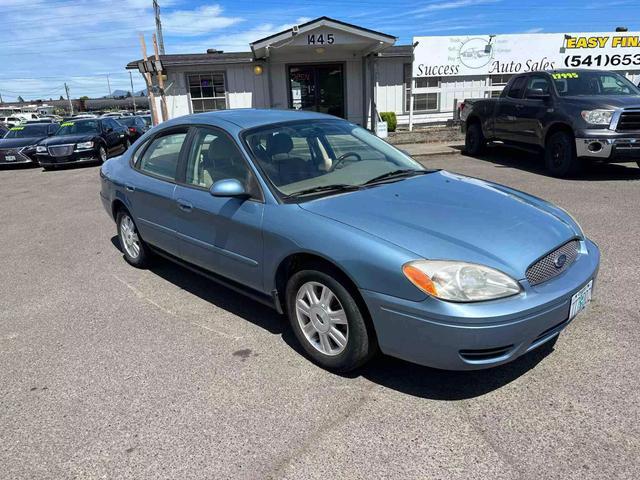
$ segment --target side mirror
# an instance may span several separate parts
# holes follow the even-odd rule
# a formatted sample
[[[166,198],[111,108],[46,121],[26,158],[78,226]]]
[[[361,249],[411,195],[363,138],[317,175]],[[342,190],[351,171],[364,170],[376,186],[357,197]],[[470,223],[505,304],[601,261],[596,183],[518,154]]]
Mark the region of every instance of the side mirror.
[[[244,198],[248,198],[249,195],[240,181],[236,179],[225,179],[215,182],[210,189],[210,194],[215,197],[225,197]]]
[[[539,88],[536,88],[532,89],[528,89],[526,93],[526,97],[527,99],[538,100],[546,100],[550,98],[550,94]]]

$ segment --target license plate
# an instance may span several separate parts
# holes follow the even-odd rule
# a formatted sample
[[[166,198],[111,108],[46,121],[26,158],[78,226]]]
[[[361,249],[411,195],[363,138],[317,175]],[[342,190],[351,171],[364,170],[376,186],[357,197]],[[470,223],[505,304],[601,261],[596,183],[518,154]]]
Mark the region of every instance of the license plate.
[[[16,161],[16,157],[12,155],[7,155],[6,157],[5,155],[5,160],[9,162],[14,161]]]
[[[571,300],[571,306],[570,311],[569,320],[573,319],[578,313],[585,309],[591,300],[592,294],[593,279],[588,284],[575,294],[573,296]]]

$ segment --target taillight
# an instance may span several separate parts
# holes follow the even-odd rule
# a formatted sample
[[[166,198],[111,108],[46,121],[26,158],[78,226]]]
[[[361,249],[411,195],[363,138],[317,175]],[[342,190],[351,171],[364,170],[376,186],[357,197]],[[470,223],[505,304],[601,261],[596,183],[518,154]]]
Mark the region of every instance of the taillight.
[[[129,127],[129,132],[134,133],[138,132],[137,131],[135,127]]]

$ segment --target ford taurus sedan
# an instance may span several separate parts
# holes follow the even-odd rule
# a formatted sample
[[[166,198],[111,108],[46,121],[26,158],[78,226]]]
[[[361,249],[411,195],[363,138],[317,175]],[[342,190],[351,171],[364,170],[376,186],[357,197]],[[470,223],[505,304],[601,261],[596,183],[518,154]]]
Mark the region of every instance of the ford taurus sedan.
[[[235,110],[193,115],[168,121],[146,133],[126,155],[107,161],[101,168],[101,200],[115,222],[124,257],[132,266],[145,267],[155,254],[171,259],[285,313],[306,354],[322,367],[337,371],[350,371],[370,359],[377,351],[428,366],[458,370],[485,368],[506,363],[554,339],[590,301],[599,263],[599,250],[567,212],[545,201],[508,187],[444,171],[428,170],[403,153],[354,124],[318,113],[269,110]]]

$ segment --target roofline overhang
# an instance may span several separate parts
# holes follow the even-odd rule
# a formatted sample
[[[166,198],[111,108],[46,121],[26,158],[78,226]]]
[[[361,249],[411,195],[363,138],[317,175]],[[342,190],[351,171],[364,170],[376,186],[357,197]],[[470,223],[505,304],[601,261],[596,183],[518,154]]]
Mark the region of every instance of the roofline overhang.
[[[282,42],[311,30],[320,26],[330,27],[357,35],[368,37],[373,41],[384,43],[382,44],[392,45],[397,41],[397,37],[351,24],[323,16],[297,26],[297,31],[294,33],[294,27],[250,43],[251,50],[256,54],[256,51],[263,49],[275,44]]]

